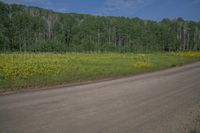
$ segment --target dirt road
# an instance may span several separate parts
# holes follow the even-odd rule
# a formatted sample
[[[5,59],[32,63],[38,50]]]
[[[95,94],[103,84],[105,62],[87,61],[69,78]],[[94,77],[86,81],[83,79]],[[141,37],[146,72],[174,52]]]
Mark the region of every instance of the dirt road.
[[[46,90],[19,93],[10,95],[0,96],[0,133],[178,133],[189,132],[198,128],[195,124],[195,121],[200,123],[200,62],[180,67],[179,67],[162,71],[108,81],[106,81],[84,85]]]

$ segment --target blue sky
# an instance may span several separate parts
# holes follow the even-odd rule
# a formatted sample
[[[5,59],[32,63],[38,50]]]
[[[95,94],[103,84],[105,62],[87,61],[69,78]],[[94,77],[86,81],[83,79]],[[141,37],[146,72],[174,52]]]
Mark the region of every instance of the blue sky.
[[[1,1],[3,1],[7,3],[13,3],[22,4],[30,6],[35,6],[54,10],[60,12],[72,13],[71,12],[79,13],[96,15],[111,16],[126,16],[131,18],[136,17],[138,17],[144,19],[158,20],[158,21],[164,18],[168,18],[172,19],[177,17],[181,17],[187,20],[191,20],[200,21],[200,0],[0,0]]]

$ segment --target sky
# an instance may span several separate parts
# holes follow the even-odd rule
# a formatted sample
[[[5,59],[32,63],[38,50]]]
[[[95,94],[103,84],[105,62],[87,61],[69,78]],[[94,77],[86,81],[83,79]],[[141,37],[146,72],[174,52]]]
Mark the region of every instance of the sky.
[[[51,9],[58,12],[71,13],[76,13],[87,14],[103,16],[123,16],[132,18],[136,17],[144,19],[148,19],[158,21],[162,20],[164,18],[175,19],[173,18],[181,17],[186,20],[189,20],[200,21],[200,0],[0,0],[1,1],[8,3],[12,3],[21,4],[29,6],[34,6],[49,9]]]

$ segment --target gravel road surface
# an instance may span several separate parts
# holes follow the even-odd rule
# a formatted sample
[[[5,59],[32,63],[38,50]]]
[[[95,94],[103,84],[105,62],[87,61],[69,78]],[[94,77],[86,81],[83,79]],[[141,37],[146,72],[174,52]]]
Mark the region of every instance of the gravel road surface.
[[[7,95],[0,96],[0,133],[184,133],[188,133],[199,130],[200,126],[200,62],[191,64],[162,71],[161,71],[123,78],[107,81],[76,86],[51,89],[47,90],[34,91],[30,91]]]

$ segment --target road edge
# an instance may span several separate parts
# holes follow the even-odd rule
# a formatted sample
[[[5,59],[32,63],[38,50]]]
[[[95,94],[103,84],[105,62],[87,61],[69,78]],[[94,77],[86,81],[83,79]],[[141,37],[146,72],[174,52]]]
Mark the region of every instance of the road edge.
[[[133,73],[129,75],[113,77],[103,78],[92,79],[84,80],[75,81],[62,83],[62,84],[47,86],[39,87],[41,86],[33,87],[29,87],[16,89],[10,90],[0,90],[0,96],[16,94],[20,93],[24,93],[31,92],[40,91],[56,89],[66,88],[75,86],[79,86],[84,85],[96,83],[109,81],[121,79],[126,78],[139,76],[144,75],[156,73],[160,73],[158,72],[173,70],[173,69],[187,67],[196,64],[200,63],[200,61],[195,61],[197,62],[192,62],[181,64],[177,64],[179,65],[169,67],[156,70],[147,71],[145,72]]]

